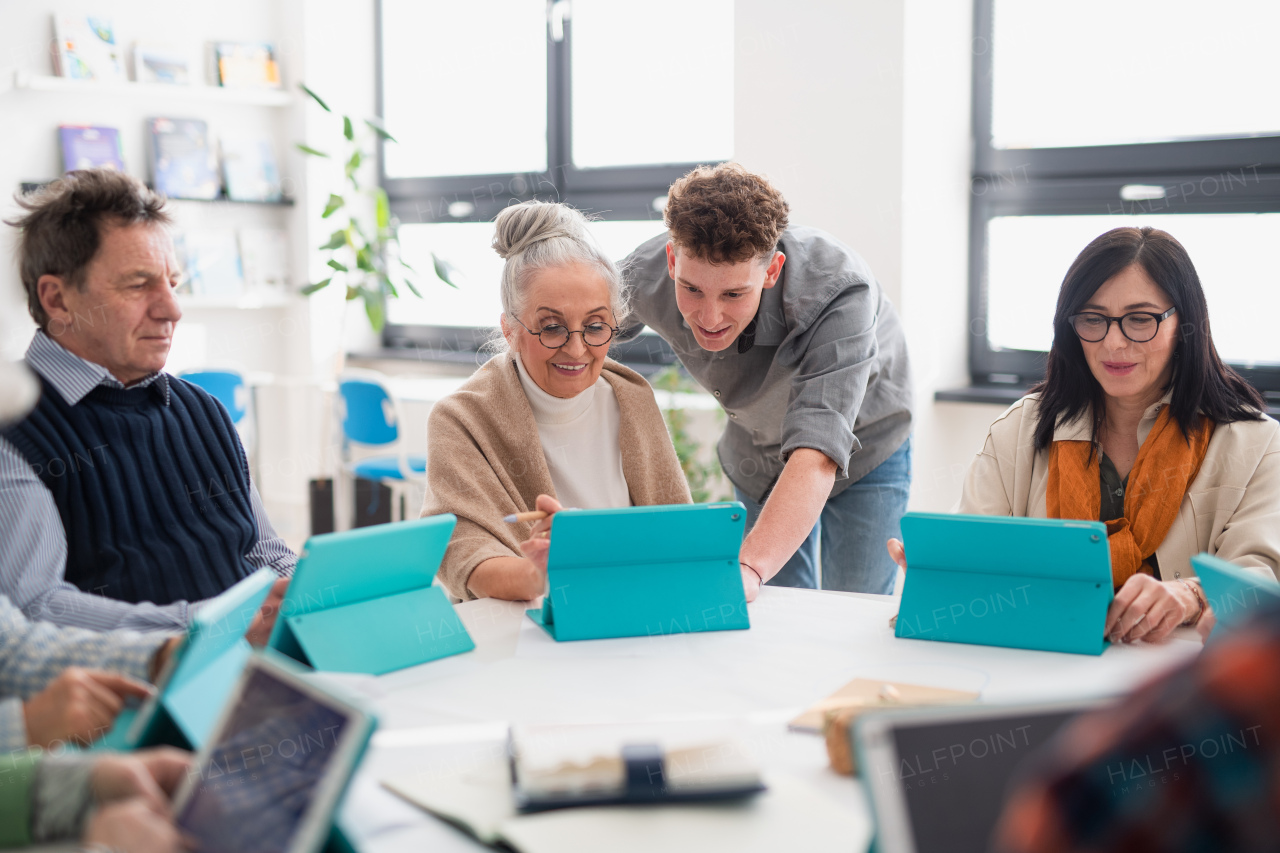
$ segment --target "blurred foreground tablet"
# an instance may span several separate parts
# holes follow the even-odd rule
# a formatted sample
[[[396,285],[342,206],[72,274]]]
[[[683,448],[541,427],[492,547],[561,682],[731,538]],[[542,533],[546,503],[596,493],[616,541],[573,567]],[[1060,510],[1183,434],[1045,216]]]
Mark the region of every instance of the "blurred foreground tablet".
[[[1028,759],[1075,715],[1106,706],[1106,702],[1094,700],[1069,703],[981,706],[949,706],[869,713],[857,719],[855,735],[862,778],[873,808],[876,827],[876,849],[882,853],[986,853],[1004,805],[1010,780]]]
[[[1191,558],[1191,562],[1201,582],[1208,603],[1213,610],[1216,622],[1210,638],[1215,639],[1223,633],[1246,621],[1251,614],[1266,604],[1280,599],[1280,584],[1207,553],[1203,553]]]
[[[193,838],[200,853],[314,853],[328,841],[336,808],[377,724],[370,713],[301,677],[291,662],[268,652],[252,656],[187,779],[174,800],[177,827]]]

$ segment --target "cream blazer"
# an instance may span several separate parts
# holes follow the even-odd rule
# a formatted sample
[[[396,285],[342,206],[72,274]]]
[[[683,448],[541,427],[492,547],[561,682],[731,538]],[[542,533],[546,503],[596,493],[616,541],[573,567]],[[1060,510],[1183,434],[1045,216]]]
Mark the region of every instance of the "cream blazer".
[[[1156,552],[1161,577],[1165,580],[1195,576],[1189,558],[1204,551],[1276,580],[1280,567],[1280,424],[1268,417],[1260,421],[1244,421],[1217,425],[1198,475],[1189,487],[1171,529]],[[985,444],[968,471],[956,512],[1045,518],[1049,449],[1034,450],[1034,435],[1038,410],[1038,394],[1031,394],[1016,402],[991,425]],[[1054,440],[1091,440],[1091,416],[1087,411],[1083,416],[1054,430]],[[1146,410],[1137,431],[1140,445],[1146,440],[1162,407],[1168,404],[1169,395]]]

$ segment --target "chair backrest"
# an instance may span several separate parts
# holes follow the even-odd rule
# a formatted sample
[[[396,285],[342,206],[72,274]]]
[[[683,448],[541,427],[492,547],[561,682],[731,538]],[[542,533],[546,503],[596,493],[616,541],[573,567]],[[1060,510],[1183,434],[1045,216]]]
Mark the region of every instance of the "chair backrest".
[[[347,376],[339,380],[339,392],[342,403],[342,426],[345,437],[351,441],[367,445],[384,445],[396,442],[399,437],[398,425],[395,405],[387,390],[378,382],[367,378]]]
[[[238,372],[227,370],[196,370],[180,373],[180,378],[199,386],[221,402],[229,412],[233,423],[239,424],[246,416],[248,390],[243,376]]]

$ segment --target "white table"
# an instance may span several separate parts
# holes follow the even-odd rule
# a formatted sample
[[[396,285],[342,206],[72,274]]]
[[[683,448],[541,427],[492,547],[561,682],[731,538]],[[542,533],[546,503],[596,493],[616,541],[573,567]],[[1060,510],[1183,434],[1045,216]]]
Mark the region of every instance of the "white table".
[[[766,587],[750,608],[751,630],[623,640],[554,643],[524,616],[526,604],[485,600],[463,603],[456,608],[476,644],[475,651],[377,678],[351,675],[324,675],[364,695],[379,713],[381,725],[345,805],[342,822],[366,853],[407,850],[468,851],[487,849],[457,829],[399,800],[378,786],[378,780],[410,773],[453,773],[493,756],[509,723],[737,718],[752,727],[754,747],[765,774],[780,771],[802,779],[822,795],[868,820],[860,784],[829,771],[821,737],[787,731],[785,721],[857,676],[978,691],[984,701],[1035,700],[1112,695],[1127,691],[1155,673],[1195,655],[1200,647],[1194,633],[1182,632],[1164,645],[1114,646],[1098,657],[896,639],[887,622],[898,606],[894,598]]]

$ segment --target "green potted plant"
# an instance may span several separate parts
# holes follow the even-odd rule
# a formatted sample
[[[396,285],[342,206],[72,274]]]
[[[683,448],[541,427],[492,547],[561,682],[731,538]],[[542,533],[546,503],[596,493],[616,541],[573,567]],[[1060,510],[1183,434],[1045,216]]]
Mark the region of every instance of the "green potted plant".
[[[397,141],[376,120],[365,119],[358,125],[350,116],[342,115],[342,138],[338,159],[343,163],[345,194],[330,193],[322,217],[334,220],[335,229],[319,250],[326,254],[326,263],[332,272],[328,277],[302,287],[301,294],[310,295],[331,285],[345,286],[345,300],[361,299],[373,330],[380,333],[385,323],[385,303],[388,298],[398,298],[403,287],[420,299],[421,293],[409,276],[417,273],[400,255],[397,220],[392,216],[386,191],[380,186],[366,187],[362,185],[360,167],[372,154],[372,147],[379,138],[393,143]],[[435,274],[449,286],[456,287],[451,278],[451,266],[432,253]],[[295,146],[307,156],[335,159],[330,153],[305,143]],[[298,87],[326,112],[333,113],[328,104],[305,84]]]

